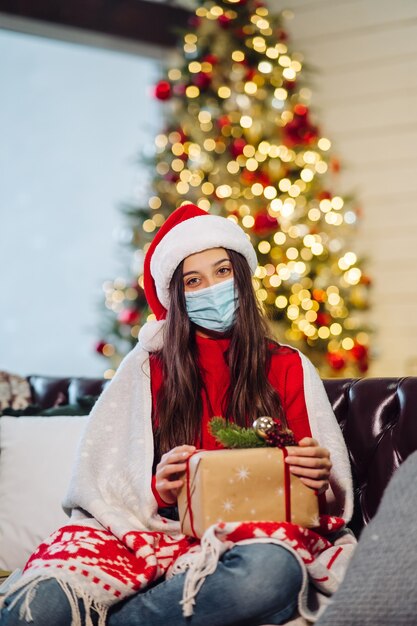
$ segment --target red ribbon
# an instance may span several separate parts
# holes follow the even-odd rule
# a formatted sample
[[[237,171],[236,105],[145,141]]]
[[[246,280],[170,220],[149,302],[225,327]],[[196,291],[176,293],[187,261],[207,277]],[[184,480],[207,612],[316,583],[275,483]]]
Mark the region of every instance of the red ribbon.
[[[289,465],[284,461],[288,455],[288,450],[284,447],[281,448],[283,453],[284,467],[284,481],[285,503],[285,517],[287,522],[291,522],[291,489],[290,474],[290,470]]]
[[[191,499],[190,475],[189,460],[198,451],[196,451],[187,458],[186,463],[186,478],[187,498],[187,502],[188,512],[190,520],[190,525],[193,536],[197,537],[194,526],[194,519],[192,510]]]

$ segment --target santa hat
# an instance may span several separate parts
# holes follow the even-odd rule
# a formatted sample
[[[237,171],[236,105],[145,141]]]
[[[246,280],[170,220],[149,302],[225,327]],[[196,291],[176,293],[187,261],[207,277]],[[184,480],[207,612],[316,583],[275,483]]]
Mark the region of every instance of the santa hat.
[[[171,214],[157,232],[147,252],[144,262],[144,287],[147,300],[157,319],[164,319],[169,305],[169,286],[176,267],[188,256],[210,248],[226,248],[236,251],[245,257],[252,272],[256,272],[257,258],[253,247],[246,233],[236,224],[231,220],[223,217],[211,215],[193,204],[188,204],[180,207]]]

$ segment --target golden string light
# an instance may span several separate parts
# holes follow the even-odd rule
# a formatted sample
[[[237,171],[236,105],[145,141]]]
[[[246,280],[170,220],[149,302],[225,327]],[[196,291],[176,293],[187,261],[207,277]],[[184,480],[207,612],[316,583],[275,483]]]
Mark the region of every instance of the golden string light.
[[[366,308],[366,277],[360,267],[362,260],[345,244],[346,233],[359,217],[354,202],[335,193],[335,186],[326,182],[336,171],[330,153],[332,142],[317,131],[309,107],[312,91],[299,80],[304,64],[302,55],[292,52],[287,41],[277,39],[278,23],[267,7],[241,5],[238,0],[228,0],[220,5],[210,0],[195,10],[203,26],[185,34],[182,43],[184,61],[166,71],[174,122],[155,137],[155,156],[156,180],[148,202],[149,214],[136,229],[134,241],[141,241],[141,233],[147,238],[144,250],[173,207],[191,201],[206,210],[224,214],[243,227],[257,249],[260,261],[255,280],[257,296],[262,306],[274,311],[273,318],[286,321],[285,338],[290,341],[304,341],[308,345],[338,357],[341,351],[348,353],[360,346],[369,347],[369,334],[362,330],[352,307]],[[123,286],[107,285],[106,306],[116,313],[137,300],[137,290],[129,285]],[[249,16],[236,37],[228,25],[243,12]],[[136,338],[141,324],[135,322],[127,330],[132,338]],[[207,40],[215,42],[215,52],[207,51]],[[112,342],[107,342],[104,354],[110,355]],[[224,27],[227,33],[218,37]]]

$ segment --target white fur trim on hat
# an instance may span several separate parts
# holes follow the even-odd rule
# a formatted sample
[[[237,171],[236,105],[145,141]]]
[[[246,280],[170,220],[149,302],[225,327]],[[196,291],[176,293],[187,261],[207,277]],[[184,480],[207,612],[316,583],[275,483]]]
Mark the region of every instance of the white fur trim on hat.
[[[211,248],[227,248],[242,254],[246,259],[253,274],[256,270],[257,264],[257,259],[255,251],[249,239],[243,230],[231,220],[223,217],[210,215],[203,215],[188,219],[176,225],[166,234],[155,249],[151,259],[150,268],[155,284],[158,297],[164,308],[169,308],[169,285],[175,270],[181,261],[190,255]]]
[[[138,339],[139,343],[143,349],[149,352],[155,352],[162,349],[164,342],[164,332],[166,324],[166,320],[160,320],[158,321],[154,320],[145,323],[141,328],[139,332]]]

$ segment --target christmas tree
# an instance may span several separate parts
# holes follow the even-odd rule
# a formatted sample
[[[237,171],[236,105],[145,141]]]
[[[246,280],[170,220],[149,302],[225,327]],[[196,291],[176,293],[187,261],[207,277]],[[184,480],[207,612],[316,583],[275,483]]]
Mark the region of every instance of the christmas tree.
[[[169,214],[181,204],[191,202],[212,213],[223,215],[241,225],[251,238],[260,260],[255,280],[257,296],[270,319],[279,340],[297,346],[311,358],[323,376],[361,375],[368,369],[369,335],[363,324],[362,312],[368,308],[369,279],[361,268],[362,263],[350,246],[359,212],[353,197],[338,195],[336,187],[340,163],[332,154],[330,140],[322,135],[310,106],[311,91],[308,87],[302,55],[292,51],[282,15],[274,15],[259,0],[208,0],[200,3],[182,40],[179,58],[155,87],[154,97],[165,103],[166,127],[155,139],[155,153],[149,164],[155,172],[147,206],[130,206],[126,209],[137,268],[130,280],[105,283],[107,324],[96,350],[111,359],[114,368],[135,342],[141,325],[152,318],[144,296],[140,265],[150,241]]]

